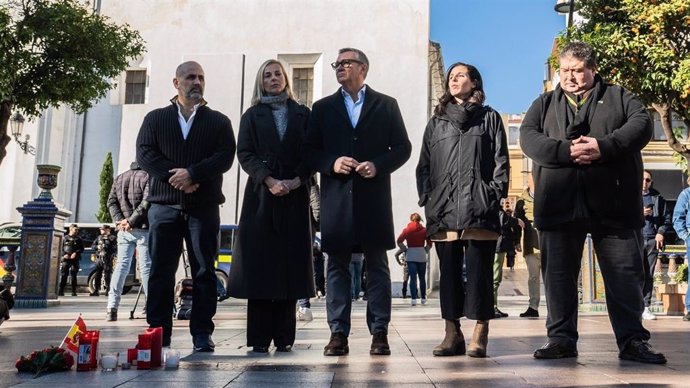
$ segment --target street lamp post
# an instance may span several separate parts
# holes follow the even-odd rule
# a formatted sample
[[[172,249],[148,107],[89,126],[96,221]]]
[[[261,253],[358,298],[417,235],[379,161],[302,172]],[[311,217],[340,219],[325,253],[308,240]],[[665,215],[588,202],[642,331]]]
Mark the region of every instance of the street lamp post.
[[[10,118],[10,124],[11,132],[15,140],[24,154],[28,154],[35,155],[36,151],[35,147],[31,146],[29,143],[30,136],[27,134],[24,135],[24,141],[20,140],[22,133],[24,123],[25,119],[19,112],[15,112]]]
[[[561,14],[568,14],[566,36],[569,37],[570,33],[570,29],[573,23],[573,14],[579,7],[576,6],[575,0],[558,0],[556,5],[554,7],[555,11]]]

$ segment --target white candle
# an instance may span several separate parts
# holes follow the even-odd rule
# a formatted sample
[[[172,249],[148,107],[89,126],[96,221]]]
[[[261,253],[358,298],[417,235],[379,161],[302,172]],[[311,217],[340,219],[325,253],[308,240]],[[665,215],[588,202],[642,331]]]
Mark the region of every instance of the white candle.
[[[117,365],[117,355],[109,354],[105,354],[101,356],[101,365],[103,370],[110,371],[116,369]]]
[[[165,368],[170,369],[176,369],[179,367],[180,355],[178,351],[172,349],[168,349],[165,354]]]

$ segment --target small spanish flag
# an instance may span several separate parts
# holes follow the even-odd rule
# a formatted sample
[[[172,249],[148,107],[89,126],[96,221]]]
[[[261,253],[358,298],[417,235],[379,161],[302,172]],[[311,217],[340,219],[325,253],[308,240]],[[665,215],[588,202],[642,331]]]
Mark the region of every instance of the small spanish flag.
[[[59,347],[64,349],[72,354],[75,359],[77,358],[79,345],[79,337],[87,331],[86,325],[80,314],[70,329]]]

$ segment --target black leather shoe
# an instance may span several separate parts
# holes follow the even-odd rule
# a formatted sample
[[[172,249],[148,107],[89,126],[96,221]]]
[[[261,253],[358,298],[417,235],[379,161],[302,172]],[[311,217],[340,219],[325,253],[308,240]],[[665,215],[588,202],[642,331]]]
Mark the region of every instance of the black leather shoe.
[[[93,291],[95,292],[92,292],[88,295],[91,296],[96,296],[96,297],[100,296],[99,292],[97,291]]]
[[[498,307],[495,307],[494,310],[495,314],[495,318],[504,318],[509,316],[509,314],[505,313],[498,309]]]
[[[682,319],[684,321],[690,321],[690,311],[684,315]]]
[[[324,349],[324,356],[343,356],[349,353],[348,339],[343,333],[337,332],[332,334],[329,342]]]
[[[528,307],[528,308],[525,312],[520,314],[519,316],[525,318],[525,317],[530,318],[534,318],[539,317],[539,313],[538,310],[536,310],[530,307]]]
[[[620,359],[653,364],[664,364],[668,361],[663,354],[655,351],[649,343],[645,340],[637,339],[632,339],[619,354]]]
[[[391,353],[389,345],[387,339],[387,334],[383,333],[374,333],[373,335],[372,342],[370,350],[370,355],[390,355]]]
[[[196,334],[198,335],[193,335],[193,339],[194,351],[203,352],[213,352],[215,348],[215,345],[212,339],[210,334]]]
[[[276,346],[276,351],[281,352],[291,352],[292,350],[292,345],[279,345],[281,346]]]
[[[552,359],[571,358],[579,356],[575,345],[569,346],[564,344],[558,343],[547,342],[545,345],[538,349],[534,353],[534,358],[541,359]]]
[[[269,346],[253,346],[252,351],[258,353],[268,353]]]

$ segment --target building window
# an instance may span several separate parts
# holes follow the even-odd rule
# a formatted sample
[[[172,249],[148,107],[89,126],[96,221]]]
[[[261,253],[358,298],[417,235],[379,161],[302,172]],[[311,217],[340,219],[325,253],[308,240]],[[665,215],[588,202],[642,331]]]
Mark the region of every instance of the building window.
[[[313,67],[306,67],[302,68],[292,68],[292,88],[296,99],[301,103],[309,107],[312,107],[313,97],[313,89],[314,71]]]
[[[146,70],[127,70],[125,82],[126,87],[125,90],[125,104],[145,104],[145,98],[147,79]]]
[[[512,125],[508,127],[508,145],[511,146],[518,146],[519,144],[519,126],[514,126]]]

